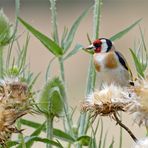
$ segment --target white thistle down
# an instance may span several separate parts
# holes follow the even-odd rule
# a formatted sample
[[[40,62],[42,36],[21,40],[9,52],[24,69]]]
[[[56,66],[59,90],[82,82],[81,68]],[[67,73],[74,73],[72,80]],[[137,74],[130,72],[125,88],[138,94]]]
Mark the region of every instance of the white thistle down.
[[[126,110],[125,106],[129,105],[130,99],[131,98],[125,97],[127,93],[127,88],[123,88],[119,86],[114,84],[108,85],[104,84],[101,90],[100,91],[96,91],[93,93],[92,93],[87,97],[86,102],[85,101],[82,105],[82,110],[86,111],[90,110],[95,113],[94,114],[95,116],[99,114],[102,116],[113,115],[111,114],[117,111],[126,111],[125,108]]]
[[[126,88],[123,88],[117,85],[113,84],[110,85],[104,84],[101,90],[99,91],[95,91],[95,92],[90,94],[89,96],[88,94],[87,101],[90,102],[92,104],[96,104],[101,105],[99,104],[107,102],[118,103],[116,104],[121,103],[126,103],[130,101],[129,97],[128,100],[126,96],[125,98],[126,95],[124,94],[128,94],[125,92],[127,92]]]
[[[134,122],[136,122],[140,127],[140,125],[144,125],[148,126],[148,80],[146,79],[141,79],[143,78],[139,79],[135,82],[135,86],[130,90],[132,94],[133,94],[135,95],[131,96],[131,102],[128,108],[128,111],[133,114],[133,118]]]
[[[131,148],[148,148],[148,138],[146,137],[147,138],[143,138],[137,141],[136,145],[135,143],[134,146]]]

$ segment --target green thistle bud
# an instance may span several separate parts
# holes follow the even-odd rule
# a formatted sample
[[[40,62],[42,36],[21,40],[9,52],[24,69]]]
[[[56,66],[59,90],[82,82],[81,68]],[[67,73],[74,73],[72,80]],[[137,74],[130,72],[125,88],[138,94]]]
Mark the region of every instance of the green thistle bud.
[[[8,17],[4,14],[3,9],[2,8],[0,11],[0,46],[4,46],[10,43],[10,42],[12,38],[12,27],[10,26],[12,26],[9,21]]]
[[[63,96],[63,92],[64,88],[63,84],[59,78],[53,78],[53,79],[48,81],[46,85],[44,87],[41,93],[39,104],[40,109],[46,114],[44,115],[51,116],[49,115],[53,116],[57,116],[57,117],[61,115],[63,112],[64,107]]]

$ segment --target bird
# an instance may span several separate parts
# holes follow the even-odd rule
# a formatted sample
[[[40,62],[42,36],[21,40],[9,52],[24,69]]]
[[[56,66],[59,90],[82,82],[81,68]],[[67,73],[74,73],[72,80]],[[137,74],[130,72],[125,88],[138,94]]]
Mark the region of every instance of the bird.
[[[132,73],[124,56],[117,50],[116,50],[114,45],[112,41],[106,38],[101,38],[97,39],[90,45],[86,48],[86,50],[93,51],[93,56],[94,66],[96,70],[96,72],[98,76],[101,81],[102,82],[109,85],[113,83],[121,86],[125,86],[134,85],[132,80],[133,78],[133,77]]]

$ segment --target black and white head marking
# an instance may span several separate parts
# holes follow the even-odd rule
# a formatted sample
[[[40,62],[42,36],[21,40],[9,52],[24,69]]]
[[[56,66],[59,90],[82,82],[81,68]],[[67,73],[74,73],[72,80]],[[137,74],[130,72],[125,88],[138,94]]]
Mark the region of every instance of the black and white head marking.
[[[109,52],[112,47],[112,43],[109,39],[103,38],[98,39],[101,40],[102,44],[101,46],[102,46],[101,52]]]

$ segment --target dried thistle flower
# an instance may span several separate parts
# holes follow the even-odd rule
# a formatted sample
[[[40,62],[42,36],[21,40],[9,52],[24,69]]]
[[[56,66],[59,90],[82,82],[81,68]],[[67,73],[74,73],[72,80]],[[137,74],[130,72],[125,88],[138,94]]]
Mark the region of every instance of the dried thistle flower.
[[[90,110],[90,111],[94,112],[94,116],[98,115],[98,114],[102,116],[110,115],[115,112],[120,111],[125,111],[125,106],[129,103],[129,99],[127,100],[125,96],[125,89],[127,88],[123,88],[119,86],[112,84],[110,85],[104,85],[102,89],[93,93],[89,96],[88,97],[87,101],[82,105],[82,110],[86,111]]]
[[[134,94],[131,99],[132,100],[130,104],[128,105],[130,106],[127,106],[129,112],[133,114],[134,121],[140,126],[140,125],[144,125],[148,126],[148,79],[141,79],[143,78],[139,79],[135,82],[135,86],[130,89],[130,91],[133,95]]]
[[[90,111],[93,113],[92,116],[92,117],[96,117],[98,115],[105,116],[109,116],[116,121],[118,125],[119,125],[126,130],[131,137],[136,143],[137,139],[130,129],[122,123],[122,122],[118,116],[118,111],[126,111],[128,110],[130,105],[128,104],[131,104],[132,100],[131,100],[134,95],[133,94],[135,93],[129,92],[130,88],[126,87],[123,87],[125,88],[112,84],[110,85],[104,85],[104,88],[103,86],[102,90],[92,93],[88,98],[86,102],[83,103],[82,108],[83,111]]]
[[[28,89],[27,85],[21,82],[20,82],[18,78],[13,78],[15,79],[6,78],[8,79],[1,80],[0,83],[0,143],[1,145],[5,145],[5,142],[10,138],[12,133],[15,133],[22,132],[16,128],[14,124],[17,119],[26,114],[30,111],[31,108],[30,101],[31,96],[28,90]]]

